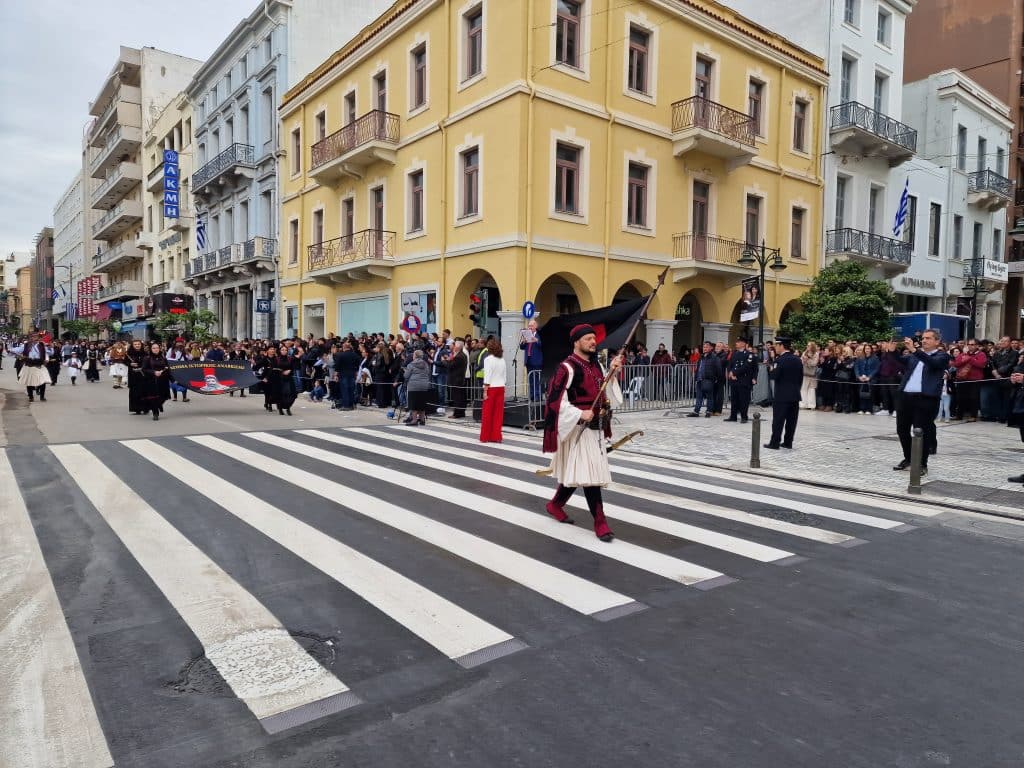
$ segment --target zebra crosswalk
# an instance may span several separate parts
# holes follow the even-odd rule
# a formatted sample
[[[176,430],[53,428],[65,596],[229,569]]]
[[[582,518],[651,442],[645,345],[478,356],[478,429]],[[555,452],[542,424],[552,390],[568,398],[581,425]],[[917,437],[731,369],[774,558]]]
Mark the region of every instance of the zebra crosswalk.
[[[0,456],[0,615],[19,617],[0,626],[0,677],[17,683],[0,691],[0,716],[16,727],[0,729],[0,764],[102,767],[135,760],[145,746],[125,737],[125,707],[133,707],[133,721],[201,729],[208,720],[271,734],[448,680],[475,668],[668,605],[675,594],[724,588],[738,580],[770,578],[763,569],[840,556],[842,548],[908,532],[940,511],[925,504],[835,493],[775,479],[743,479],[729,472],[617,452],[612,457],[613,484],[605,492],[605,511],[618,536],[611,545],[598,541],[587,525],[559,526],[543,511],[553,483],[536,472],[547,465],[536,440],[524,437],[481,446],[466,428],[444,423],[418,429],[392,427],[240,433],[32,447]],[[569,504],[581,523],[588,513],[581,497]],[[132,704],[126,704],[124,670],[131,670]],[[68,743],[88,746],[72,758]]]

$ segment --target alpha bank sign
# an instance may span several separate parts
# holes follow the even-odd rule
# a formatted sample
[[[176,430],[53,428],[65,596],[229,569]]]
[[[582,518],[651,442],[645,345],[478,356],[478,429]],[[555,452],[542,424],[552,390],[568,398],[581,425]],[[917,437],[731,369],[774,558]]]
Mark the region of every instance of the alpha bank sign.
[[[899,279],[900,287],[905,288],[916,289],[929,292],[935,292],[939,289],[935,280],[922,279],[904,275]]]
[[[180,180],[179,157],[177,152],[172,150],[164,150],[163,154],[164,172],[163,179],[164,189],[163,206],[165,218],[176,219],[180,217]]]

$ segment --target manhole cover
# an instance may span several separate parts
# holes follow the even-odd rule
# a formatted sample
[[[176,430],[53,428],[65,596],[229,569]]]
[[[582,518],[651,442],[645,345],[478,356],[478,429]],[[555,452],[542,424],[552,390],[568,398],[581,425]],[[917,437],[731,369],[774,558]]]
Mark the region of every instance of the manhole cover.
[[[750,513],[768,518],[800,525],[812,526],[816,527],[820,526],[822,521],[820,517],[792,510],[768,509],[754,510]]]
[[[300,669],[283,666],[273,653],[278,630],[256,630],[220,644],[207,652],[224,664],[243,656],[248,666],[253,658],[259,658],[260,680],[252,682],[263,692],[274,690],[289,690],[302,685],[310,678],[320,674],[323,667],[330,667],[336,656],[337,639],[329,637],[323,637],[310,632],[290,631],[289,635],[309,653],[309,664]],[[208,654],[204,654],[186,663],[175,680],[167,684],[166,688],[172,693],[233,697],[240,694],[227,686]]]

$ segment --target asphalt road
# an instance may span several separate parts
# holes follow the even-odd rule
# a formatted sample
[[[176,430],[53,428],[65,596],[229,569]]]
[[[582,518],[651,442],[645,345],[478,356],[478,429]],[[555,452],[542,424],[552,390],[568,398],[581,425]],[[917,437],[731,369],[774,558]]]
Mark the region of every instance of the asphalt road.
[[[0,465],[0,534],[0,636],[0,720],[0,766],[383,766],[639,766],[865,768],[928,766],[1001,767],[1024,766],[1024,618],[1020,612],[1024,526],[913,504],[780,483],[768,487],[740,475],[727,479],[696,467],[630,455],[612,463],[618,487],[604,495],[617,541],[603,545],[589,533],[586,508],[574,508],[575,527],[557,525],[542,512],[552,484],[532,471],[544,465],[533,441],[509,439],[501,447],[475,445],[471,432],[446,425],[327,429],[300,433],[282,419],[253,427],[264,433],[197,430],[192,435],[122,435],[139,439],[12,445]]]

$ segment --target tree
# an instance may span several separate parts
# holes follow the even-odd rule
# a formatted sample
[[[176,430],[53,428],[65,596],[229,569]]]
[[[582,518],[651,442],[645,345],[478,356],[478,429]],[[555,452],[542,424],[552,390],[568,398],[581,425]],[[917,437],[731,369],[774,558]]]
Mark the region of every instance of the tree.
[[[210,328],[217,323],[217,317],[215,313],[206,309],[195,309],[182,314],[163,313],[157,317],[154,325],[157,334],[167,340],[180,334],[191,340],[202,343],[212,339]]]
[[[98,335],[100,328],[99,323],[83,318],[75,318],[77,319],[63,321],[61,325],[64,333],[70,333],[76,338],[87,338]]]
[[[871,341],[892,337],[891,314],[895,299],[891,286],[883,280],[869,279],[867,268],[855,261],[845,260],[836,262],[825,268],[815,277],[811,288],[797,300],[803,309],[789,316],[781,325],[780,335],[792,337],[795,344],[802,345],[811,340],[821,343],[830,339],[839,340],[853,339]]]

